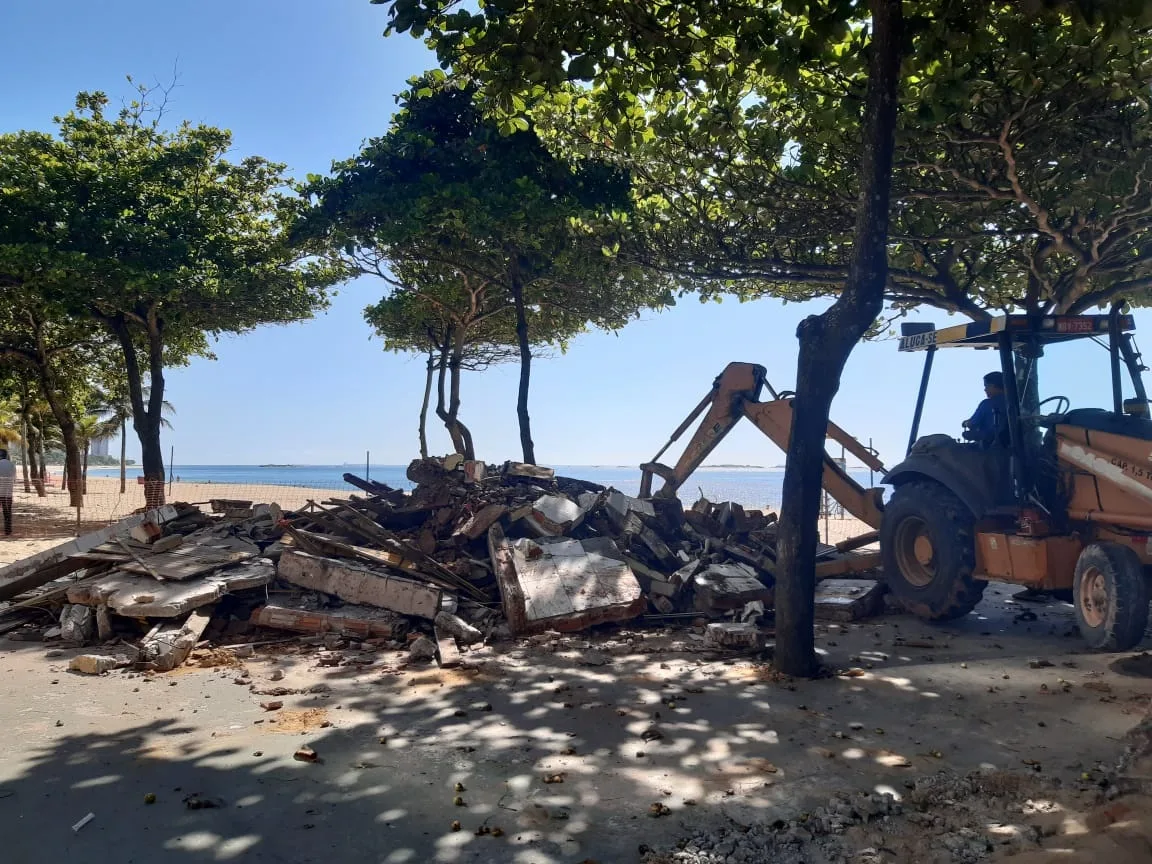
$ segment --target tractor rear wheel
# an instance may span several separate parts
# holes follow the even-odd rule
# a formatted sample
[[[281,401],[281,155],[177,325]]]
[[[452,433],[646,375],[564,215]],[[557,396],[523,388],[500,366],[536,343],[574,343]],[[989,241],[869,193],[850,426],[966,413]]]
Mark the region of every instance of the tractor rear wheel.
[[[1104,651],[1125,651],[1141,642],[1148,623],[1149,611],[1148,589],[1142,562],[1131,548],[1112,542],[1092,543],[1082,551],[1076,564],[1073,591],[1075,616],[1081,634],[1092,649]]]
[[[975,518],[971,511],[946,487],[933,481],[914,481],[898,487],[885,507],[880,536],[881,554],[885,580],[891,591],[908,612],[929,620],[951,620],[968,614],[980,602],[987,581],[974,578],[975,562]]]

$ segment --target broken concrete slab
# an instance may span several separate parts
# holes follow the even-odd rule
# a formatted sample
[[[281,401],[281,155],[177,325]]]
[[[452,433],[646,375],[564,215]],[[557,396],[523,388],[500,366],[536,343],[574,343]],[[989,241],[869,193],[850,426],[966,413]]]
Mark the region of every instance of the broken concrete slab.
[[[513,634],[536,633],[549,629],[565,632],[577,631],[601,622],[630,620],[643,613],[646,603],[638,581],[623,557],[608,538],[597,538],[586,546],[581,541],[562,538],[544,544],[523,538],[510,542],[496,524],[489,532],[489,546],[508,624]]]
[[[119,569],[125,572],[154,576],[165,581],[185,581],[225,566],[254,558],[260,554],[259,547],[245,540],[233,537],[205,539],[190,544],[187,539],[181,546],[159,555],[146,556],[142,561],[123,564]]]
[[[132,528],[147,521],[162,525],[177,518],[178,512],[174,506],[166,505],[158,509],[130,516],[116,523],[65,542],[0,569],[0,600],[9,599],[23,592],[88,566],[88,562],[70,556],[86,553],[116,537],[126,537]]]
[[[151,546],[151,553],[156,554],[169,551],[182,545],[184,541],[183,535],[177,534],[173,534],[160,538],[154,541]]]
[[[882,600],[886,587],[876,580],[836,580],[828,579],[817,583],[815,599],[815,615],[818,620],[843,621],[852,621],[878,614],[882,611]]]
[[[351,603],[373,606],[431,620],[440,611],[442,591],[438,588],[345,561],[325,558],[290,549],[281,556],[278,568],[279,577],[300,587],[331,594]]]
[[[536,500],[521,521],[528,526],[531,531],[540,537],[563,537],[583,520],[584,512],[578,503],[562,495],[549,495]]]
[[[227,593],[265,585],[271,582],[275,575],[275,565],[265,559],[258,559],[237,567],[222,571],[191,582],[158,582],[153,579],[116,571],[102,578],[78,584],[69,588],[67,596],[70,603],[91,606],[107,605],[112,612],[126,617],[149,618],[174,618],[214,602]]]
[[[251,621],[258,626],[304,633],[323,634],[329,633],[364,638],[384,638],[402,640],[407,636],[410,626],[407,620],[396,613],[366,606],[348,605],[335,609],[318,610],[293,607],[282,603],[263,606],[253,614]]]
[[[695,609],[707,613],[716,613],[743,608],[746,603],[757,600],[769,603],[773,600],[773,590],[764,586],[756,577],[754,570],[744,564],[713,564],[692,577],[695,593]]]

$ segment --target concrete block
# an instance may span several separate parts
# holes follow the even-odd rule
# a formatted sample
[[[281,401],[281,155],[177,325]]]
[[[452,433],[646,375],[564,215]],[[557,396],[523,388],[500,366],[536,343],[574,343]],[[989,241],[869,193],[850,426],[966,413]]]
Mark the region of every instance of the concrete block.
[[[356,565],[346,561],[324,558],[295,550],[290,550],[281,555],[277,574],[286,581],[304,588],[330,594],[351,603],[362,604],[387,609],[404,614],[432,620],[440,610],[442,592],[438,588]]]

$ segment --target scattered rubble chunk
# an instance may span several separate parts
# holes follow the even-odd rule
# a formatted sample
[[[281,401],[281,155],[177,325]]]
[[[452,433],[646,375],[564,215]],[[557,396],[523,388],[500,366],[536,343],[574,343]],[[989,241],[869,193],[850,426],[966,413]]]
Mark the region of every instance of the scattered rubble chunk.
[[[482,632],[455,614],[443,610],[435,616],[434,622],[437,629],[457,638],[463,644],[470,645],[480,641],[484,638]]]
[[[435,659],[437,651],[437,645],[431,640],[424,636],[420,636],[413,640],[409,648],[409,659],[418,662],[427,662]]]
[[[125,654],[110,655],[96,654],[84,654],[72,658],[69,663],[69,670],[88,675],[99,675],[117,668],[121,668],[132,664],[133,658]]]
[[[877,615],[882,610],[882,597],[886,590],[885,586],[874,580],[852,580],[824,579],[817,584],[815,599],[815,615],[818,620],[843,621],[852,621]]]
[[[757,650],[764,647],[764,635],[757,626],[751,623],[724,623],[718,622],[709,624],[706,630],[706,642],[715,647],[734,649],[742,649]]]
[[[698,611],[710,614],[721,613],[742,608],[749,602],[757,600],[770,603],[774,597],[772,589],[765,587],[757,578],[754,571],[746,565],[738,564],[714,564],[692,577],[695,590],[695,606]]]

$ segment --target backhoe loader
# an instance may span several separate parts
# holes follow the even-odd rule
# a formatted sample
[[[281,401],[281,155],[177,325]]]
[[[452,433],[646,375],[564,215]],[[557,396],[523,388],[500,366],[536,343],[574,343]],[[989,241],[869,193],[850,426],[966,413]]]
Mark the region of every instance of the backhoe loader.
[[[1141,373],[1145,370],[1132,338],[1133,319],[1115,307],[1109,315],[1010,315],[938,330],[931,325],[903,325],[899,351],[926,353],[906,459],[887,472],[882,481],[893,489],[886,502],[880,489],[864,489],[826,456],[824,488],[852,514],[878,531],[883,574],[891,592],[907,610],[930,621],[964,617],[976,607],[990,579],[1050,592],[1070,591],[1079,630],[1091,648],[1108,651],[1125,651],[1142,641],[1149,618],[1148,570],[1152,560],[1152,422]],[[946,435],[918,436],[935,351],[954,346],[995,351],[1004,378],[1006,414],[1003,431],[990,446],[960,442]],[[653,474],[667,481],[657,495],[673,495],[741,417],[747,417],[784,450],[791,428],[791,394],[772,391],[773,401],[758,402],[766,380],[763,366],[731,363],[656,459],[707,409],[707,413],[674,469],[653,461],[642,466],[642,496],[651,495]],[[1017,365],[1034,370],[1046,347],[1077,340],[1092,340],[1106,349],[1110,368],[1110,409],[1072,407],[1066,396],[1047,398],[1031,411],[1022,413]],[[827,433],[869,468],[883,470],[876,456],[832,423]],[[1053,402],[1055,411],[1045,414],[1038,410]]]

